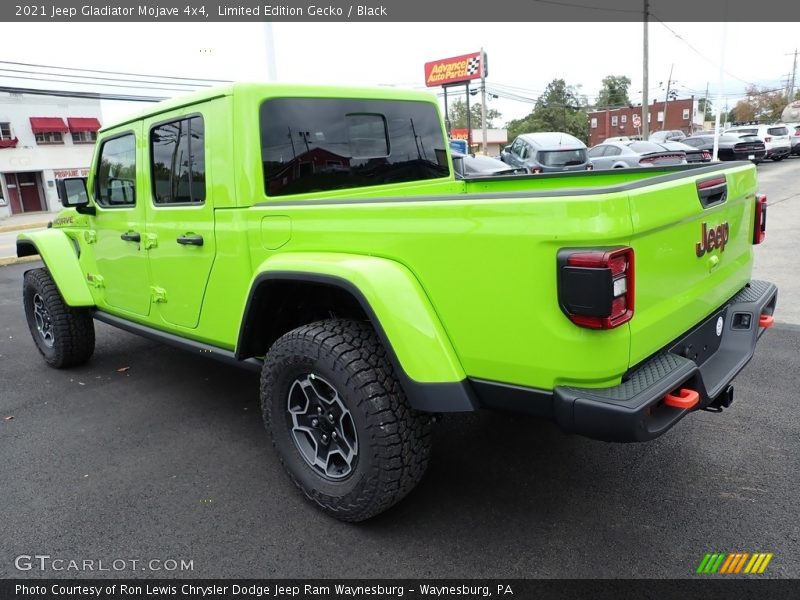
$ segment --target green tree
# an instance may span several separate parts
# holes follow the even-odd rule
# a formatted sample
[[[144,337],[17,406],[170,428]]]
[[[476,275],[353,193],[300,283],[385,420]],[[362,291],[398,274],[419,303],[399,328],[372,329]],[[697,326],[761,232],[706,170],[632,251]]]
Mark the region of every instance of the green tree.
[[[451,128],[456,129],[463,129],[467,128],[467,115],[466,102],[459,98],[448,106],[448,117],[450,121]],[[470,102],[471,128],[476,129],[481,127],[481,104],[476,98],[476,102]],[[487,127],[491,128],[495,119],[501,119],[501,114],[498,110],[487,107],[486,115]]]
[[[784,90],[774,90],[765,87],[761,88],[757,86],[747,86],[745,93],[745,98],[739,101],[733,110],[736,121],[741,121],[758,120],[767,122],[780,120],[782,112],[786,105],[786,98]]]
[[[586,142],[588,138],[587,107],[586,97],[580,94],[580,86],[570,86],[562,79],[555,79],[548,84],[545,91],[537,100],[531,113],[526,117],[509,122],[507,126],[509,141],[521,134],[542,131],[559,131],[569,133]]]
[[[627,106],[631,104],[628,92],[631,82],[630,78],[623,76],[617,76],[609,75],[602,79],[602,86],[597,98],[596,104],[598,108]]]
[[[698,101],[698,106],[699,110],[703,112],[705,121],[711,121],[715,119],[715,114],[713,110],[713,104],[711,100],[707,100],[704,98],[700,98]]]

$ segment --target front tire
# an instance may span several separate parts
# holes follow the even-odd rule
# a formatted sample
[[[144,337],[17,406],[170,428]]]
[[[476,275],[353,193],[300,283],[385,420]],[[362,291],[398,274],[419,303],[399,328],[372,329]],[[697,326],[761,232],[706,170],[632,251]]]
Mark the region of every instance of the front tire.
[[[369,324],[357,321],[332,319],[302,326],[286,334],[274,343],[266,356],[261,376],[261,399],[264,421],[282,464],[293,481],[307,497],[329,514],[343,521],[362,521],[382,512],[398,502],[412,490],[424,475],[430,455],[431,417],[410,407],[385,350]]]
[[[71,307],[66,304],[61,296],[55,283],[47,270],[43,268],[25,272],[23,284],[23,299],[27,322],[32,336],[37,348],[49,366],[60,369],[84,364],[93,354],[95,343],[93,320],[87,309]]]

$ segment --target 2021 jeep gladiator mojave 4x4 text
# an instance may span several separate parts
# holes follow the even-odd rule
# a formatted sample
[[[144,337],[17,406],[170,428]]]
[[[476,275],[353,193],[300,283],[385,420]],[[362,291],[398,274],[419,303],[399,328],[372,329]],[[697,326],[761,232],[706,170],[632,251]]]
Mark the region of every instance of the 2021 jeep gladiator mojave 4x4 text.
[[[430,452],[432,414],[490,408],[520,411],[553,419],[565,430],[608,441],[645,441],[661,435],[693,410],[726,406],[732,401],[731,381],[751,357],[760,334],[772,324],[777,290],[773,284],[750,280],[754,244],[763,240],[767,201],[756,193],[756,170],[750,163],[460,179],[453,173],[447,140],[435,98],[425,93],[257,84],[238,84],[164,102],[133,118],[101,130],[88,180],[73,178],[58,182],[65,209],[48,229],[18,236],[18,255],[40,255],[45,266],[24,274],[24,304],[32,337],[48,364],[59,369],[87,362],[94,347],[93,319],[208,355],[260,369],[263,417],[285,470],[308,498],[339,519],[358,521],[377,514],[404,497],[423,476]]]

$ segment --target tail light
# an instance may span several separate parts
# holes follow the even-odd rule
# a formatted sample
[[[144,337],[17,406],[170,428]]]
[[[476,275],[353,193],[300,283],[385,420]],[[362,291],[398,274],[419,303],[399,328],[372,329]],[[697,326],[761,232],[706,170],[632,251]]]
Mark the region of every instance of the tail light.
[[[759,244],[763,242],[765,238],[766,232],[767,195],[761,194],[756,195],[754,228],[753,244]]]
[[[572,322],[582,327],[593,329],[611,329],[626,323],[634,316],[634,257],[633,248],[623,247],[610,250],[598,249],[575,249],[559,251],[558,258],[559,301],[563,311]]]
[[[542,173],[542,169],[538,167],[534,167],[536,168],[531,168],[529,169],[531,174],[540,174]]]
[[[703,160],[710,160],[711,158],[711,153],[710,153],[707,151],[703,151],[702,156],[703,156]]]
[[[765,136],[764,141],[766,143],[768,143],[772,141],[772,137],[768,136]]]
[[[592,171],[593,169],[593,165],[592,163],[588,163],[586,166],[586,170],[588,171]]]

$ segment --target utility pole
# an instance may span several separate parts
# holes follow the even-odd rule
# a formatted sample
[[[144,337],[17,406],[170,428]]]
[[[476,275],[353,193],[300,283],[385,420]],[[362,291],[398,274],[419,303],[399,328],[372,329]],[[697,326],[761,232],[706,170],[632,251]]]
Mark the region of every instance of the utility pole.
[[[674,62],[671,66],[666,91],[666,95],[664,103],[663,120],[662,122],[664,131],[667,129],[667,113],[670,90],[672,79],[672,75],[674,66]]]
[[[723,11],[722,36],[718,90],[716,98],[716,105],[720,108],[722,101],[722,92],[724,85],[724,73],[727,33],[727,12],[728,4],[726,0]],[[718,110],[715,118],[714,141],[712,155],[712,161],[718,161],[719,141],[720,111]]]
[[[649,136],[649,101],[648,97],[649,79],[648,50],[648,29],[649,7],[649,0],[644,0],[643,29],[643,88],[642,93],[641,122],[642,120],[641,130],[643,139],[647,140]]]
[[[485,55],[483,47],[480,51],[481,88],[482,97],[481,102],[482,152],[485,156],[487,153],[487,122],[486,117],[487,113],[486,102],[486,79],[485,81],[486,72]]]
[[[798,54],[797,48],[794,53],[794,60],[791,81],[789,89],[789,93],[787,95],[787,103],[791,103],[794,98],[794,91],[796,79],[797,57],[797,52]]]
[[[709,90],[709,82],[707,82],[707,84],[704,98],[703,111],[703,126],[705,129],[705,122],[706,118],[705,115],[707,111],[707,107]],[[717,110],[719,110],[719,107],[717,107]]]

